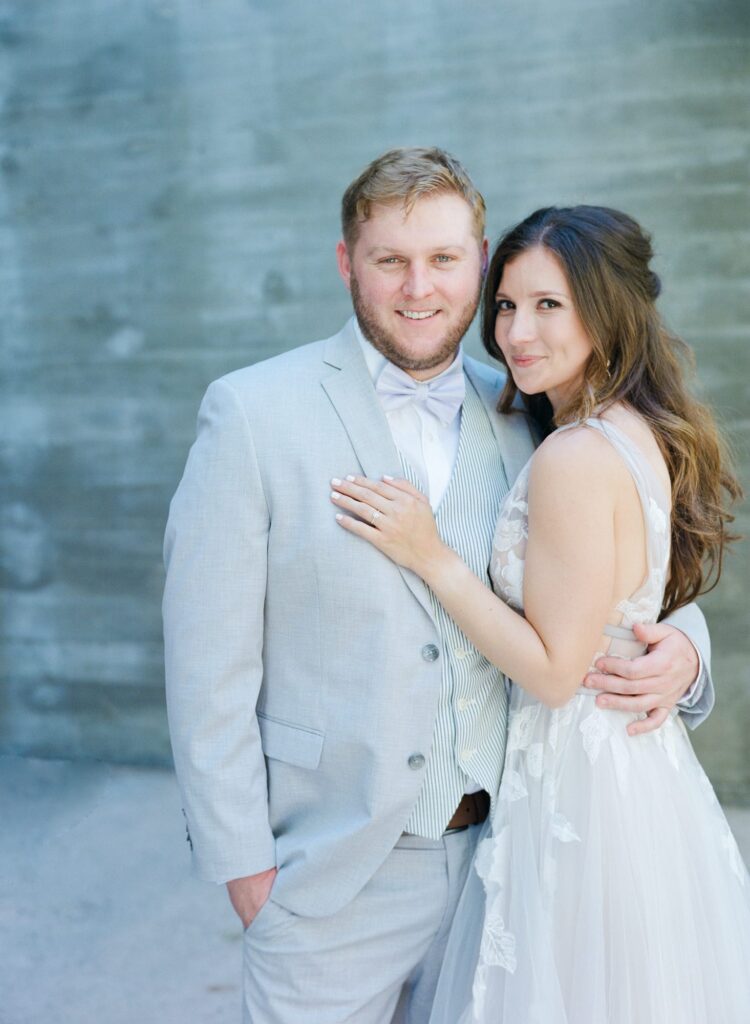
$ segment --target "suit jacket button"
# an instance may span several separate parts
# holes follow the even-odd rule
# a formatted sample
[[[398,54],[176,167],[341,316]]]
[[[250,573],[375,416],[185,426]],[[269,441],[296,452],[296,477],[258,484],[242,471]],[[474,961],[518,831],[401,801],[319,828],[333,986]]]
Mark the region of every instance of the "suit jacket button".
[[[418,770],[424,767],[425,763],[425,758],[423,754],[419,753],[414,753],[408,759],[408,765],[413,770]]]
[[[439,650],[437,646],[431,643],[423,646],[421,653],[423,659],[428,662],[433,662],[437,660],[439,656]]]

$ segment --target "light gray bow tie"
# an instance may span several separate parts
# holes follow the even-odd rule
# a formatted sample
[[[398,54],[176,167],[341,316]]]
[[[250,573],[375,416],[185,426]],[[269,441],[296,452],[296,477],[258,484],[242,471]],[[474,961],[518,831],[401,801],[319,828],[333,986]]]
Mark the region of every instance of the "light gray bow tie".
[[[416,381],[404,371],[388,362],[378,377],[375,386],[383,407],[386,412],[395,410],[412,401],[420,403],[446,426],[452,422],[460,409],[465,396],[465,381],[461,360],[457,360],[448,371],[431,381]]]

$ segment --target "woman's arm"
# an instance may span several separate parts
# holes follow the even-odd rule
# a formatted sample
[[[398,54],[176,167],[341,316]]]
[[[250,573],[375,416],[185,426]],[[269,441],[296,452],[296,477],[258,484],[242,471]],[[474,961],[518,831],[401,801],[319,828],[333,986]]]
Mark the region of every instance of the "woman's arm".
[[[339,517],[341,525],[372,543],[391,558],[421,575],[448,613],[480,651],[515,682],[552,707],[566,702],[581,684],[612,606],[615,565],[615,504],[624,469],[605,440],[583,429],[553,436],[542,445],[533,459],[529,484],[529,532],[524,583],[525,618],[503,603],[439,538],[428,503],[409,484],[400,481],[377,484],[362,479],[334,483],[334,503],[352,515]],[[371,525],[372,509],[381,513]]]

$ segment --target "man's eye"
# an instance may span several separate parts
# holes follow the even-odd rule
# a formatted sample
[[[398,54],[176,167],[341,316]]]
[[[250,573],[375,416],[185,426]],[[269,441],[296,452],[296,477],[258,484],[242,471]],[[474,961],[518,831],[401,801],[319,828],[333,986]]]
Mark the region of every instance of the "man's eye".
[[[400,262],[400,258],[393,256],[391,257],[387,257],[380,260],[380,264],[385,265],[392,265],[396,264]]]
[[[435,257],[437,262],[446,263],[452,262],[455,257],[445,254],[441,254]]]

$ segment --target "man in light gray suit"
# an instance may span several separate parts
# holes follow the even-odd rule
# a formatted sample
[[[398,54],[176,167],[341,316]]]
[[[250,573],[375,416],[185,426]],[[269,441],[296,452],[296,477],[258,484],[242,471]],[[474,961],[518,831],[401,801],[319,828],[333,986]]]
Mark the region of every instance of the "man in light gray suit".
[[[168,705],[173,748],[196,870],[204,878],[224,884],[245,929],[244,1018],[257,1024],[386,1024],[395,1014],[412,1024],[427,1022],[447,933],[479,830],[500,780],[506,729],[506,689],[501,675],[472,647],[420,580],[336,525],[328,491],[341,474],[408,476],[427,492],[443,536],[480,576],[487,577],[492,534],[503,496],[534,448],[526,415],[497,414],[502,374],[462,355],[459,346],[476,310],[487,251],[483,200],[458,162],[440,150],[407,149],[389,152],[370,164],[344,195],[339,270],[352,295],[355,317],[335,336],[228,375],[209,386],[199,414],[198,435],[170,511],[165,547],[168,572],[164,603]],[[668,624],[651,628],[652,653],[619,669],[633,678],[607,677],[610,705],[649,712],[642,728],[656,727],[676,701],[692,725],[710,711],[713,690],[692,643],[708,657],[708,639],[701,615],[693,606],[672,620],[692,638]]]

